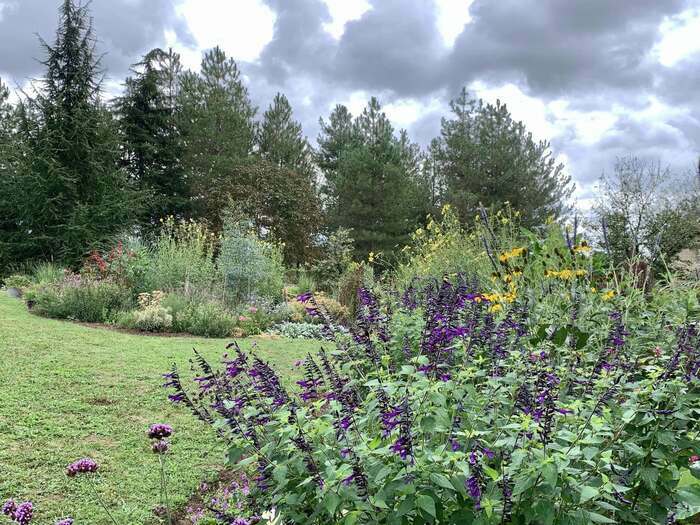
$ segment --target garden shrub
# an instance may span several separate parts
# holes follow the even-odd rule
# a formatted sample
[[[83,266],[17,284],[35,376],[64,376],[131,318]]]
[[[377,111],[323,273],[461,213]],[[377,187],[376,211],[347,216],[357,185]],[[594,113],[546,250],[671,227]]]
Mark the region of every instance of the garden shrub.
[[[208,337],[227,337],[232,334],[236,326],[236,318],[223,306],[217,303],[211,302],[189,302],[183,309],[177,312],[173,312],[173,320],[172,325],[173,331],[187,333],[194,335]]]
[[[148,253],[145,263],[144,291],[161,290],[167,291],[180,290],[208,290],[218,284],[218,276],[214,259],[214,249],[216,238],[204,225],[192,221],[186,222],[177,222],[174,218],[169,218],[164,221],[162,230],[153,247]]]
[[[40,315],[53,318],[68,319],[86,322],[101,323],[112,319],[116,313],[131,309],[134,305],[130,291],[109,280],[97,280],[83,279],[78,275],[72,274],[65,277],[63,281],[56,285],[40,286],[33,289],[26,296],[27,302],[31,301],[34,311]]]
[[[336,350],[305,358],[298,390],[288,388],[266,362],[235,347],[219,372],[203,364],[197,394],[188,394],[176,369],[167,376],[167,385],[175,389],[171,400],[188,405],[202,420],[212,422],[230,442],[229,459],[233,468],[246,472],[253,481],[246,508],[220,516],[224,522],[235,517],[250,517],[274,508],[284,523],[313,524],[503,524],[669,523],[700,513],[700,485],[681,482],[692,475],[700,479],[700,443],[697,422],[700,411],[700,310],[696,289],[661,291],[648,301],[642,292],[621,282],[602,290],[592,285],[586,245],[574,241],[566,254],[535,238],[529,246],[511,246],[494,252],[494,276],[486,281],[462,274],[446,279],[412,279],[402,294],[388,293],[381,298],[364,289],[359,292],[360,309],[350,338],[338,336]],[[300,297],[312,311],[318,308],[311,293]],[[332,337],[333,326],[324,325],[323,337]]]
[[[227,220],[224,225],[224,230],[221,241],[220,251],[217,262],[227,293],[227,300],[234,305],[253,302],[257,299],[261,299],[276,302],[281,301],[284,283],[284,269],[281,249],[273,244],[259,239],[245,221],[239,221]]]
[[[4,279],[4,286],[7,288],[16,288],[20,290],[27,288],[32,284],[31,280],[28,276],[20,274],[13,274]]]
[[[321,247],[321,256],[316,260],[311,268],[311,273],[314,277],[315,281],[321,290],[332,291],[340,278],[346,271],[349,266],[352,262],[353,246],[354,243],[351,230],[344,228],[340,228],[329,235]],[[314,289],[307,286],[302,291]]]
[[[64,277],[64,269],[52,262],[43,262],[35,265],[32,272],[32,281],[39,285],[45,285],[59,283]]]
[[[357,291],[363,287],[371,287],[374,280],[374,274],[371,266],[363,263],[351,263],[343,274],[339,278],[334,289],[334,294],[339,303],[348,310],[348,314],[352,317],[356,315],[359,305]]]
[[[164,292],[156,291],[152,293],[140,293],[138,299],[139,309],[129,312],[123,313],[117,317],[116,324],[121,327],[141,330],[151,332],[164,332],[170,330],[173,324],[173,316],[168,308],[162,305],[162,301],[164,297]]]
[[[284,322],[277,325],[273,328],[272,333],[284,337],[294,339],[324,339],[323,327],[318,324],[303,322],[296,323],[294,322]]]

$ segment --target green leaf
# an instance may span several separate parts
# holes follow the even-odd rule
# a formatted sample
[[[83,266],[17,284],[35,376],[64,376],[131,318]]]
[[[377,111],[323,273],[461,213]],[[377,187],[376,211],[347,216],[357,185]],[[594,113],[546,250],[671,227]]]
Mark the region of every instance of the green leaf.
[[[445,476],[438,473],[434,473],[430,475],[431,481],[437,485],[447,489],[453,491],[455,490],[452,484],[449,479]]]
[[[595,487],[589,486],[583,486],[580,492],[580,503],[583,503],[592,499],[599,495],[599,489]]]
[[[591,523],[597,523],[618,523],[617,522],[603,515],[590,511],[586,511],[587,516]]]
[[[344,521],[344,525],[354,525],[359,522],[360,515],[361,515],[359,511],[351,511],[346,517]]]
[[[421,495],[416,498],[416,504],[418,507],[426,512],[434,518],[436,517],[436,510],[435,503],[432,497],[425,495]]]
[[[273,469],[273,477],[277,482],[281,484],[285,482],[288,470],[287,466],[279,465]]]
[[[340,502],[340,497],[336,493],[332,492],[328,492],[324,499],[324,506],[327,512],[332,516],[334,515],[338,506]]]
[[[392,468],[389,466],[385,466],[379,471],[375,477],[375,480],[374,480],[376,484],[381,484],[382,481],[392,472]]]
[[[537,522],[543,525],[553,525],[555,517],[555,513],[553,505],[548,501],[540,501],[534,505],[534,513],[537,518]]]
[[[234,464],[238,463],[245,453],[245,449],[237,447],[231,447],[228,451],[228,461],[230,464]]]

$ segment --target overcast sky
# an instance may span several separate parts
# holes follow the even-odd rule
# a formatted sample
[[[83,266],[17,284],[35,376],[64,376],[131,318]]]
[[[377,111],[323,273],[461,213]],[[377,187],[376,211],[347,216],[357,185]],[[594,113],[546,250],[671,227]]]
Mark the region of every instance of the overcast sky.
[[[378,95],[395,126],[408,129],[413,139],[424,145],[439,132],[440,117],[447,114],[447,104],[465,84],[475,95],[491,102],[500,97],[537,138],[550,140],[555,154],[564,162],[577,184],[578,204],[587,206],[601,172],[610,168],[616,156],[632,153],[669,163],[678,170],[690,171],[700,153],[700,0],[93,0],[91,5],[96,33],[108,72],[107,90],[117,93],[130,65],[151,48],[172,46],[182,55],[185,66],[197,70],[202,51],[218,44],[241,64],[254,102],[264,111],[277,90],[287,94],[312,143],[318,134],[318,117],[327,115],[336,103],[346,103],[354,114],[360,112],[369,96]],[[12,87],[42,73],[36,59],[42,57],[36,33],[51,41],[57,21],[57,0],[0,0],[0,76]]]

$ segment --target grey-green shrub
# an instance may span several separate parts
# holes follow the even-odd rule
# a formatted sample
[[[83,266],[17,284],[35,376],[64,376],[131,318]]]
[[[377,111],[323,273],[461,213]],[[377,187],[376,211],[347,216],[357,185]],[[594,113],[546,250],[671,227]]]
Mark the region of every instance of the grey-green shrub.
[[[302,322],[302,323],[283,322],[274,327],[272,333],[283,337],[295,339],[303,338],[304,339],[323,339],[323,327],[319,324]]]
[[[281,300],[284,282],[284,270],[282,252],[276,245],[259,239],[247,226],[246,222],[227,220],[225,224],[217,264],[225,285],[227,301],[236,304],[253,301],[256,297],[274,301]]]

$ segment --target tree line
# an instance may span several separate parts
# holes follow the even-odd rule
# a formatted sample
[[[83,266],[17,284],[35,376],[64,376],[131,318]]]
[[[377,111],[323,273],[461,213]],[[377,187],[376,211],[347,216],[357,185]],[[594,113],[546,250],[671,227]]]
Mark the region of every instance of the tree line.
[[[451,114],[442,119],[440,135],[423,151],[404,131],[394,129],[377,98],[371,98],[360,115],[352,115],[346,106],[337,105],[327,118],[320,118],[321,131],[315,148],[308,142],[286,96],[279,92],[263,112],[254,105],[237,63],[218,46],[204,53],[199,71],[184,70],[177,52],[154,48],[133,65],[120,97],[106,101],[102,87],[102,70],[87,6],[72,0],[62,0],[56,37],[51,43],[42,40],[44,74],[28,93],[19,93],[17,103],[10,103],[10,92],[0,81],[0,268],[47,259],[75,265],[90,251],[110,244],[116,236],[133,232],[147,239],[165,217],[206,221],[216,231],[231,212],[250,221],[261,236],[283,244],[286,263],[294,266],[310,261],[324,238],[337,229],[350,229],[356,258],[380,252],[390,256],[429,215],[446,203],[452,204],[465,224],[472,220],[480,203],[488,207],[507,201],[520,212],[524,226],[533,227],[562,215],[573,187],[545,141],[536,141],[521,122],[515,121],[503,103],[490,104],[471,98],[465,88],[451,104]]]

